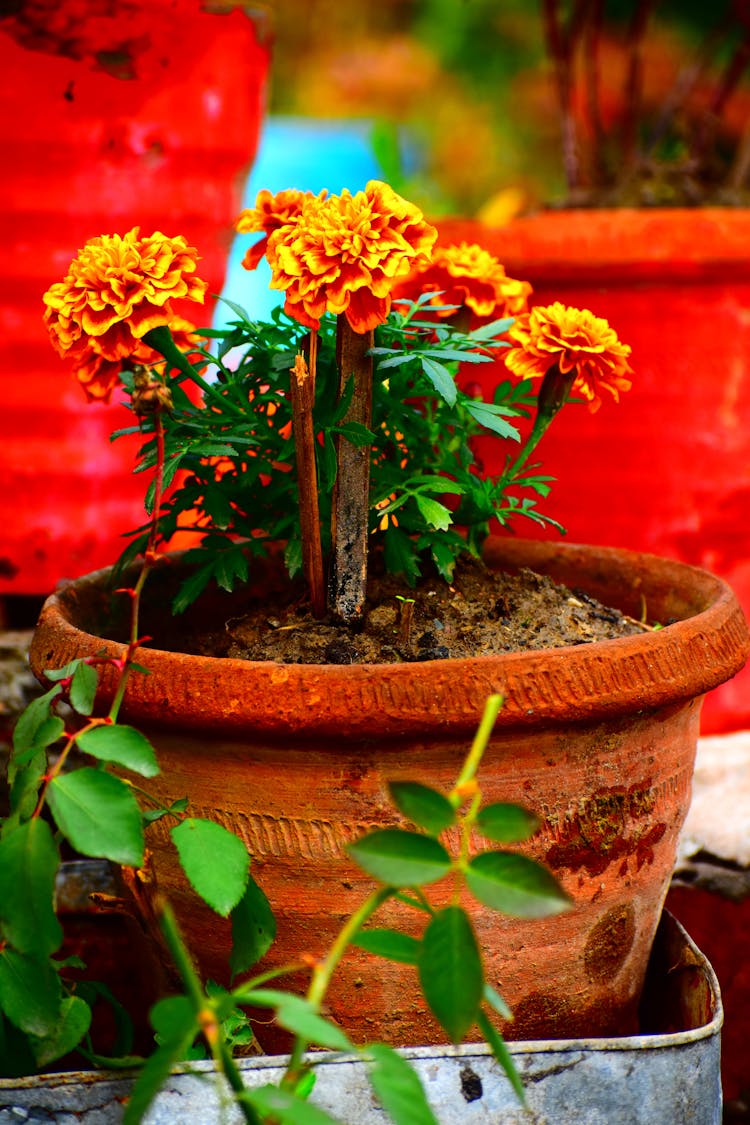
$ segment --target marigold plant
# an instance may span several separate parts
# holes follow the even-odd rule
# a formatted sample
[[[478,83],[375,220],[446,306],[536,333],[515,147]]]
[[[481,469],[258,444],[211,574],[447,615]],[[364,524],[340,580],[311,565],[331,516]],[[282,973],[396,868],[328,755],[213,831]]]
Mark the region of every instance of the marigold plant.
[[[601,391],[608,393],[617,401],[621,392],[628,391],[632,385],[628,375],[632,373],[627,359],[632,348],[621,343],[607,321],[586,310],[574,309],[557,302],[549,306],[538,307],[518,317],[507,333],[512,346],[506,357],[506,364],[513,373],[522,378],[543,377],[555,364],[562,375],[572,374],[572,391],[581,395],[592,412],[596,412],[602,404]]]
[[[497,258],[484,248],[464,241],[457,245],[436,246],[430,261],[415,269],[394,291],[394,299],[412,299],[421,294],[430,293],[429,307],[441,318],[449,318],[463,308],[481,318],[516,316],[526,311],[532,290],[530,283],[508,277],[504,268]]]
[[[188,555],[197,564],[174,608],[184,608],[211,580],[228,589],[248,576],[248,559],[283,541],[288,572],[305,574],[312,612],[355,624],[363,612],[369,560],[375,551],[412,586],[429,565],[449,580],[462,553],[478,557],[492,520],[506,526],[520,516],[559,527],[538,505],[549,493],[552,479],[529,459],[558,411],[570,400],[587,402],[591,411],[630,388],[629,349],[602,318],[558,304],[530,309],[530,284],[508,277],[501,263],[478,245],[436,246],[437,232],[417,208],[384,183],[374,181],[357,193],[264,192],[236,221],[239,232],[260,235],[244,257],[249,269],[265,257],[286,303],[264,324],[236,304],[227,329],[202,329],[203,345],[176,307],[184,299],[202,303],[206,286],[197,273],[198,254],[183,239],[132,232],[95,238],[80,251],[63,280],[45,293],[45,317],[54,348],[70,357],[87,398],[105,400],[120,382],[145,438],[139,469],[155,469],[144,528],[136,529],[123,561],[143,552],[147,560],[177,532],[191,532],[200,544]],[[506,449],[503,471],[487,477],[474,457],[473,438],[489,430]],[[501,376],[491,401],[484,401],[477,381],[456,376],[476,365],[493,363]]]

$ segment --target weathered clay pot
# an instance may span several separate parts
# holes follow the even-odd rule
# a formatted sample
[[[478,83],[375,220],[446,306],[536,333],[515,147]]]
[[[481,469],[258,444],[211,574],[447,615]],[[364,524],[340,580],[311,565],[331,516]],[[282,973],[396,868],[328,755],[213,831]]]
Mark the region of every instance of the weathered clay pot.
[[[549,865],[574,899],[574,909],[548,920],[522,921],[479,910],[475,917],[489,976],[516,1012],[509,1036],[528,1039],[631,1032],[648,957],[674,861],[676,841],[688,804],[702,695],[742,667],[750,642],[741,608],[727,585],[704,571],[654,557],[609,549],[496,539],[489,542],[485,559],[494,568],[530,566],[635,615],[645,600],[650,618],[672,625],[647,634],[572,648],[398,665],[298,666],[211,659],[144,648],[137,658],[152,674],[131,680],[123,714],[155,742],[163,772],[153,785],[165,800],[187,795],[196,814],[212,816],[241,835],[253,856],[253,869],[278,915],[279,936],[266,962],[284,964],[303,951],[320,955],[371,884],[344,855],[345,845],[374,825],[393,822],[385,781],[396,778],[416,779],[446,789],[452,784],[490,692],[501,690],[506,698],[479,776],[486,800],[520,801],[541,815],[544,824],[527,851]],[[357,1040],[383,1036],[402,1045],[441,1041],[441,1033],[418,1000],[413,971],[352,952],[343,963],[329,1007]],[[79,655],[122,652],[112,620],[106,571],[64,586],[46,602],[32,645],[32,666],[38,675]],[[229,927],[190,903],[163,830],[151,839],[159,882],[175,904],[204,973],[223,979]],[[179,562],[166,560],[150,581],[155,604],[164,606]],[[450,895],[451,885],[434,885],[433,898]],[[391,914],[411,922],[413,913],[395,906]],[[106,674],[102,693],[111,695],[114,680]],[[214,604],[206,613],[232,612]]]
[[[517,218],[504,227],[491,228],[476,221],[439,220],[440,242],[480,242],[504,263],[510,275],[531,281],[535,306],[555,302],[587,308],[608,319],[623,341],[632,347],[633,386],[617,405],[608,401],[594,418],[584,406],[565,408],[545,435],[539,452],[555,478],[552,503],[540,505],[562,523],[573,542],[630,547],[706,568],[729,582],[750,617],[750,523],[745,516],[750,502],[750,217],[750,208],[629,208],[544,211]],[[750,668],[711,696],[702,716],[703,734],[750,727],[750,673]],[[477,440],[486,473],[501,472],[510,449],[492,435]],[[481,384],[488,395],[507,374],[504,361],[471,366],[466,377]],[[530,525],[526,534],[533,539],[547,534]],[[605,464],[607,473],[592,473],[591,467]]]

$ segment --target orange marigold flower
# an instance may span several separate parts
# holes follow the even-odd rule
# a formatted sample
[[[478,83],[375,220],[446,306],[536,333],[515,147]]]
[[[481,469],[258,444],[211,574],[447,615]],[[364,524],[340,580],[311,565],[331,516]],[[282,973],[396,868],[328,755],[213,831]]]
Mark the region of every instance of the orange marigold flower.
[[[380,181],[370,181],[364,190],[353,196],[345,189],[340,196],[305,198],[298,218],[277,228],[269,235],[266,255],[272,270],[271,287],[286,292],[285,312],[309,327],[318,329],[321,317],[326,311],[345,315],[354,332],[365,333],[387,318],[391,304],[391,291],[397,279],[407,274],[413,266],[427,261],[437,236],[436,229],[425,221],[421,211]]]
[[[606,391],[618,402],[620,393],[628,391],[633,383],[627,376],[633,373],[627,361],[632,348],[620,342],[615,332],[604,318],[598,317],[589,311],[567,307],[558,301],[549,306],[535,308],[518,318],[507,333],[513,345],[505,355],[506,366],[520,378],[542,377],[554,363],[564,375],[574,370],[576,374],[571,390],[583,397],[593,413],[602,405],[601,391]]]
[[[436,294],[428,303],[433,306],[466,306],[479,317],[488,319],[519,315],[526,311],[532,288],[530,283],[509,277],[500,261],[481,246],[463,241],[458,244],[434,248],[431,263],[412,272],[398,287],[393,298],[413,300],[424,293],[431,292]],[[445,318],[452,316],[454,310],[446,308],[436,312],[437,316]]]
[[[123,236],[107,235],[92,239],[79,251],[63,281],[53,284],[44,295],[45,318],[53,345],[60,354],[80,355],[88,346],[106,361],[116,361],[134,354],[135,344],[151,329],[171,324],[175,317],[171,301],[184,298],[203,303],[207,284],[195,275],[198,253],[180,236],[170,239],[159,231],[143,239],[137,226]]]
[[[274,194],[264,188],[257,194],[255,207],[251,209],[244,209],[236,221],[236,230],[241,233],[263,232],[265,236],[246,252],[242,265],[247,270],[255,269],[266,252],[269,237],[276,229],[293,222],[300,216],[304,200],[311,197],[311,193],[295,189],[287,189]],[[324,190],[321,199],[328,194]]]

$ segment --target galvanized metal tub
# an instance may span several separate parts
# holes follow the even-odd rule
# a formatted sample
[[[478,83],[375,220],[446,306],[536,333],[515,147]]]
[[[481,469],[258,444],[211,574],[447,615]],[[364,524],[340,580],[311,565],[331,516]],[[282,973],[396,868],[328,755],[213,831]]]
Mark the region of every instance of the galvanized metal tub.
[[[677,921],[664,913],[651,960],[642,1014],[643,1034],[625,1038],[514,1042],[508,1046],[526,1088],[527,1108],[521,1108],[504,1074],[484,1046],[410,1048],[402,1052],[417,1070],[441,1125],[620,1125],[719,1125],[721,1118],[720,1037],[723,1014],[718,982],[711,967]],[[79,1072],[15,1080],[0,1080],[0,1125],[46,1122],[68,1125],[117,1125],[133,1080],[110,1073]],[[144,1125],[234,1125],[243,1119],[227,1104],[228,1094],[212,1076],[212,1065],[197,1063],[173,1075],[144,1120]],[[373,1098],[362,1061],[323,1054],[316,1055],[318,1076],[312,1100],[346,1125],[385,1125],[386,1117]],[[277,1081],[283,1072],[284,1057],[266,1056],[240,1061],[244,1080],[249,1087]]]

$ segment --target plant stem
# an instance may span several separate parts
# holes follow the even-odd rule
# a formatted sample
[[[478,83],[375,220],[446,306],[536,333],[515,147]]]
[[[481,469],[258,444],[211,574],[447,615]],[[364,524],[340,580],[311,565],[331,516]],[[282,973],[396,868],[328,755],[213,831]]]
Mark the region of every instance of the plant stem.
[[[246,1092],[240,1073],[226,1043],[221,1026],[204,992],[202,985],[183,940],[172,909],[167,900],[159,899],[157,906],[162,931],[167,947],[181,978],[188,997],[195,1006],[196,1014],[210,1048],[217,1067],[223,1074],[234,1093],[240,1095]],[[246,1104],[240,1096],[236,1100],[246,1122],[256,1125],[258,1117],[252,1107]]]
[[[140,608],[142,592],[149,573],[157,557],[156,551],[159,527],[158,520],[164,489],[165,442],[162,416],[160,412],[155,415],[154,425],[157,455],[154,471],[154,494],[149,535],[140,571],[135,584],[128,592],[131,598],[131,613],[130,636],[121,673],[109,712],[109,718],[114,722],[117,718],[125,693],[135,651],[143,639],[139,635]]]
[[[332,520],[332,552],[329,594],[329,608],[336,618],[345,623],[352,623],[361,618],[366,594],[369,512],[370,444],[358,446],[338,435],[336,448],[337,474],[333,497]],[[353,395],[344,422],[357,422],[369,429],[371,423],[373,362],[367,351],[373,346],[373,331],[357,334],[343,315],[337,317],[337,358],[339,374],[339,395],[343,394],[350,378],[354,380]]]
[[[514,480],[538,444],[554,418],[561,409],[567,400],[576,376],[576,369],[562,374],[558,365],[554,365],[545,373],[537,399],[537,414],[530,434],[520,454],[503,476],[506,481]]]
[[[468,754],[462,767],[454,787],[453,793],[457,793],[462,789],[474,782],[478,770],[495,722],[503,702],[503,696],[497,693],[489,696],[486,702],[483,714]]]
[[[317,333],[314,329],[310,334],[309,355],[309,367],[302,354],[296,354],[294,367],[291,371],[290,392],[295,450],[304,572],[308,587],[313,615],[319,619],[325,615],[326,602],[321,538],[313,414],[315,391]]]
[[[319,1011],[334,972],[358,930],[385,901],[394,896],[395,888],[388,886],[384,886],[373,892],[347,920],[329,949],[325,959],[315,966],[306,997],[315,1010]],[[282,1084],[292,1086],[298,1077],[302,1058],[307,1047],[307,1041],[300,1037],[296,1037]]]

